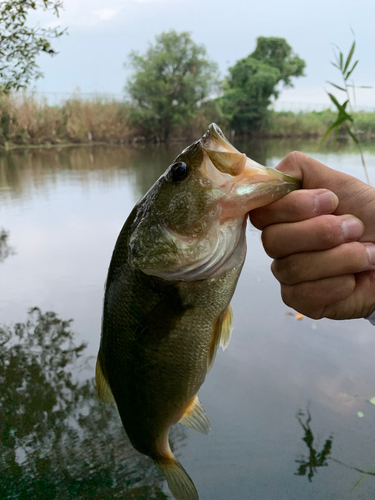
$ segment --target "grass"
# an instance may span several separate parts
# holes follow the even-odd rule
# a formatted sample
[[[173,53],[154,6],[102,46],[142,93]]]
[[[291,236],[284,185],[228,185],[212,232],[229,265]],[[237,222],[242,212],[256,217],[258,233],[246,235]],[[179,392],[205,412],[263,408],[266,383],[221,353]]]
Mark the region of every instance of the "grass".
[[[130,126],[128,120],[129,107],[126,102],[100,97],[89,100],[82,99],[79,94],[59,105],[52,106],[45,100],[39,98],[35,95],[18,93],[7,96],[0,96],[0,145],[5,147],[53,145],[78,143],[130,143],[143,138],[141,133]],[[335,121],[335,112],[328,109],[320,112],[297,113],[270,111],[267,125],[255,136],[262,137],[297,138],[322,137],[327,129]],[[229,134],[225,121],[213,103],[206,103],[198,116],[187,123],[176,128],[171,136],[172,141],[191,139],[201,137],[210,122],[215,121]],[[363,139],[375,138],[375,112],[359,112],[355,114],[356,131]],[[339,133],[345,134],[345,130]]]
[[[280,112],[271,112],[267,129],[264,131],[265,135],[273,137],[323,137],[327,129],[336,119],[337,113],[329,109],[318,112],[315,111],[306,113]],[[359,112],[354,113],[357,130],[356,131],[359,135],[365,139],[370,139],[375,137],[375,112]],[[344,129],[339,132],[343,136],[347,135]]]
[[[119,142],[131,134],[127,121],[127,107],[125,103],[112,100],[99,98],[90,100],[84,100],[77,96],[57,106],[53,106],[31,94],[14,94],[9,96],[0,96],[0,144],[5,145],[9,143],[19,145],[28,144],[35,145],[69,143],[81,143],[94,141],[105,142]]]

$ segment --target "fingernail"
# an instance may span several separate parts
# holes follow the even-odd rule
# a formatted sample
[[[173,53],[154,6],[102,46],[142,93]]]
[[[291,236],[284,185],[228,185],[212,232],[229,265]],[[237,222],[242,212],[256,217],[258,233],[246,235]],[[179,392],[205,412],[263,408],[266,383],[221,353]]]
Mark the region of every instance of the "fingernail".
[[[358,219],[350,215],[347,219],[343,220],[342,225],[342,229],[344,236],[345,240],[356,240],[362,236],[364,229],[362,222]]]
[[[368,253],[369,262],[371,265],[375,265],[375,245],[371,244],[369,245],[367,245],[366,247],[367,255]]]
[[[314,211],[320,214],[329,213],[333,212],[337,206],[339,202],[338,197],[333,193],[327,191],[316,195],[315,198]]]

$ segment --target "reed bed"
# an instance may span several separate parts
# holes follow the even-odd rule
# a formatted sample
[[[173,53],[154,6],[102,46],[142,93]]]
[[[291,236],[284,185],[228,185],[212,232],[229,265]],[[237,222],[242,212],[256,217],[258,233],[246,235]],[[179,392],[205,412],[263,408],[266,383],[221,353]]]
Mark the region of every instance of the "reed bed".
[[[78,94],[58,105],[50,105],[47,100],[30,93],[15,93],[8,96],[0,96],[0,145],[7,147],[14,145],[40,145],[101,142],[110,143],[129,143],[141,140],[159,142],[159,137],[149,137],[140,129],[130,125],[128,118],[130,106],[127,102],[99,97],[88,100],[83,98]],[[262,137],[278,137],[282,138],[293,137],[322,137],[327,129],[335,121],[335,112],[328,109],[320,112],[299,113],[270,111],[267,124],[255,136]],[[211,100],[203,105],[197,116],[191,119],[185,124],[175,128],[170,139],[175,141],[198,138],[203,134],[210,122],[217,122],[229,136],[228,125],[216,102]],[[366,139],[375,138],[375,112],[359,112],[354,114],[357,131]]]

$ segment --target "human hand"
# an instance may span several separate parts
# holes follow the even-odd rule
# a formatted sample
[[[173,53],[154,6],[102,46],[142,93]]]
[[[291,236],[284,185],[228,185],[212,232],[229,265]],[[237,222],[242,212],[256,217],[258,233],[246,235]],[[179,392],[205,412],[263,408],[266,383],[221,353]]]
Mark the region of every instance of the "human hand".
[[[352,176],[334,170],[300,152],[292,152],[276,168],[293,176],[302,181],[302,190],[292,192],[283,198],[267,206],[254,210],[250,214],[251,221],[255,227],[262,230],[262,241],[267,254],[274,259],[271,268],[273,273],[281,284],[282,298],[287,305],[314,319],[327,318],[336,319],[367,318],[375,309],[375,189]]]

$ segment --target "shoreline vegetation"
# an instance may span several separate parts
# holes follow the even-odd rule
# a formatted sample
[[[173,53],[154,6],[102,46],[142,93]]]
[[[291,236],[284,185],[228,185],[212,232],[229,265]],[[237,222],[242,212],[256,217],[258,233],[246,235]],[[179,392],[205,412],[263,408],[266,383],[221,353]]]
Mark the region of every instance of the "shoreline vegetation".
[[[131,113],[131,106],[128,102],[99,97],[88,100],[81,98],[79,94],[58,105],[51,105],[44,99],[40,99],[36,94],[14,93],[7,96],[3,94],[0,98],[0,147],[7,149],[35,146],[37,147],[94,144],[112,144],[135,145],[141,143],[156,143],[163,142],[162,134],[147,135],[142,129],[131,124],[129,117]],[[323,111],[299,112],[269,110],[266,122],[257,132],[246,135],[238,136],[242,139],[253,138],[322,138],[329,127],[335,122],[336,114],[334,110],[327,109]],[[180,142],[198,139],[207,129],[208,124],[215,121],[228,136],[233,138],[230,127],[215,105],[215,100],[202,104],[197,115],[187,120],[186,124],[174,127],[170,134],[169,142]],[[357,111],[354,115],[358,134],[365,140],[375,139],[375,112]],[[348,136],[344,129],[339,131],[339,137],[345,140]]]

